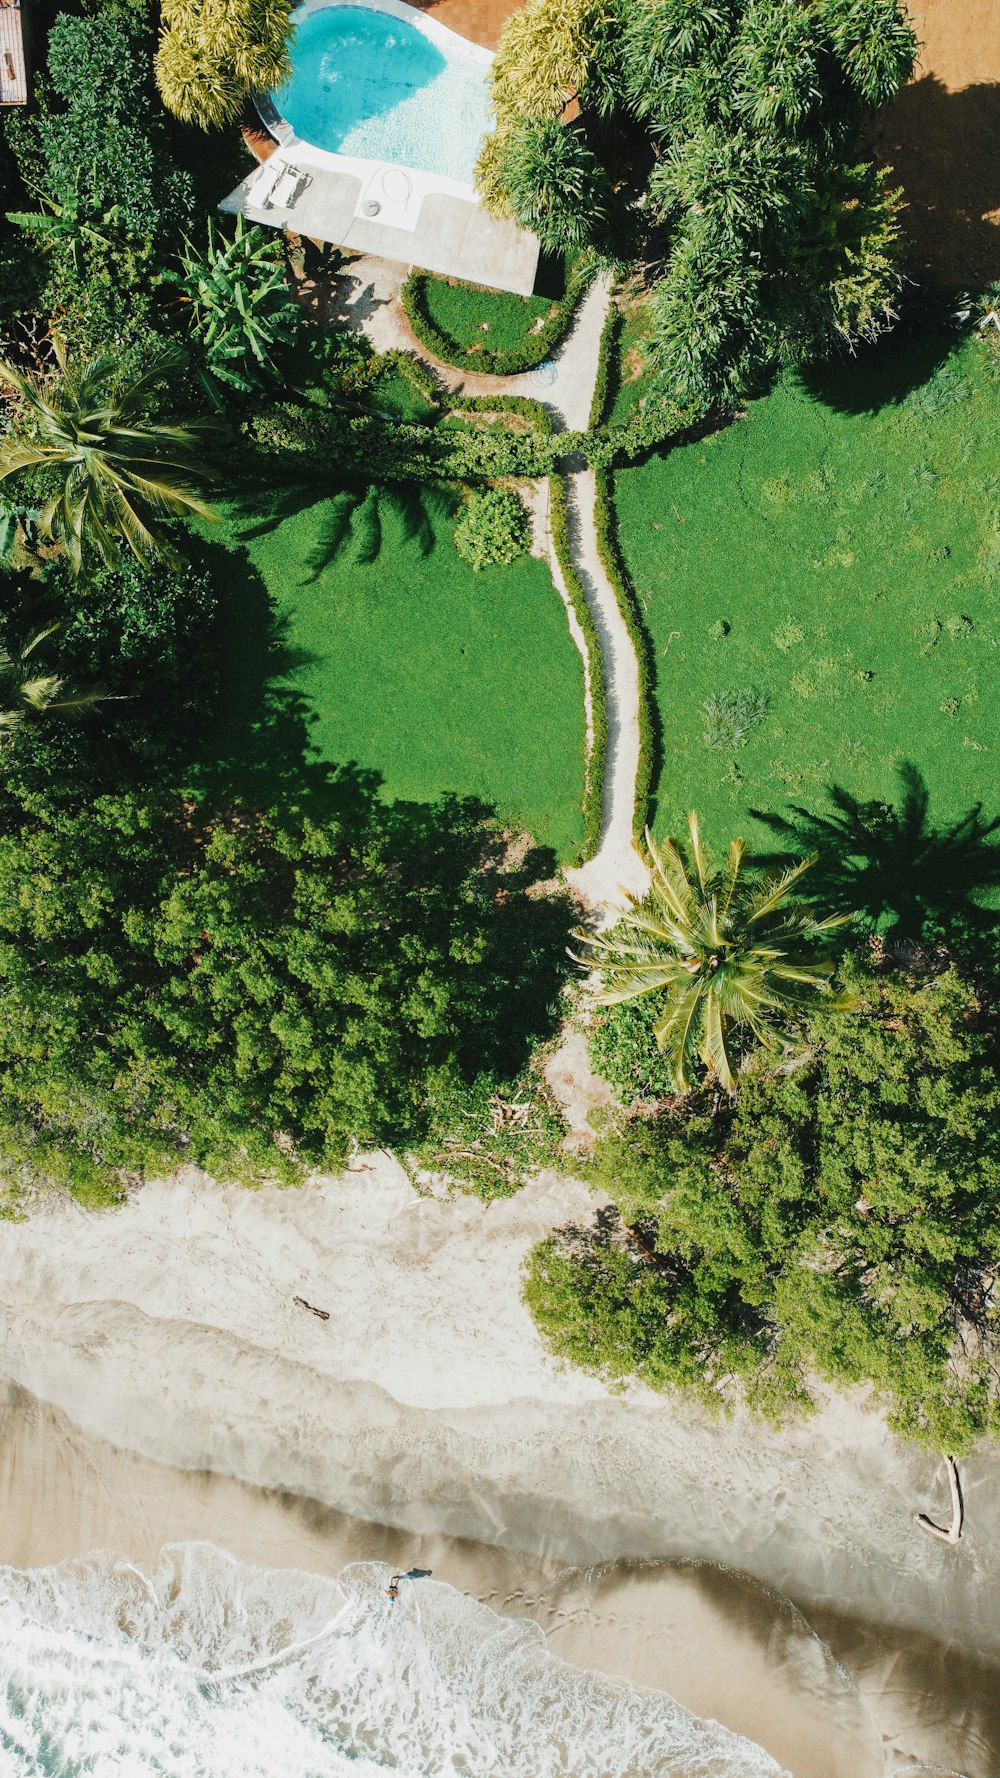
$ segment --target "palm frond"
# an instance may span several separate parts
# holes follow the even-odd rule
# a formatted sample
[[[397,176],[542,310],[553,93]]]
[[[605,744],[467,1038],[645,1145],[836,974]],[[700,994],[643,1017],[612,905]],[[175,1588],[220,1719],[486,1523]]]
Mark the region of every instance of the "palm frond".
[[[702,846],[698,821],[695,811],[690,811],[688,818],[691,848],[699,887],[704,895],[706,889],[709,872],[708,860]]]
[[[792,888],[816,863],[819,854],[815,853],[791,866],[779,877],[768,879],[751,899],[748,911],[748,917],[753,923],[766,917],[786,900]]]

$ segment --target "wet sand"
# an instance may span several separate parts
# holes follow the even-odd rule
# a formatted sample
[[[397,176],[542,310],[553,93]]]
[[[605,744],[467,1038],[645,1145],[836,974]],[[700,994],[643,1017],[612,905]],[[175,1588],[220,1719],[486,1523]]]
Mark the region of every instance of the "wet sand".
[[[505,1615],[534,1618],[545,1630],[551,1650],[574,1664],[662,1690],[699,1715],[711,1717],[759,1742],[797,1778],[881,1778],[888,1773],[917,1773],[924,1764],[976,1778],[992,1778],[1000,1766],[1000,1670],[915,1635],[880,1632],[845,1619],[812,1614],[812,1623],[787,1600],[741,1574],[704,1563],[621,1562],[585,1570],[468,1540],[368,1523],[294,1494],[259,1489],[209,1472],[182,1471],[130,1454],[74,1427],[64,1414],[11,1385],[0,1387],[0,1563],[22,1568],[53,1564],[102,1548],[151,1565],[166,1543],[207,1540],[256,1565],[333,1575],[351,1562],[381,1560],[401,1569],[419,1566]]]

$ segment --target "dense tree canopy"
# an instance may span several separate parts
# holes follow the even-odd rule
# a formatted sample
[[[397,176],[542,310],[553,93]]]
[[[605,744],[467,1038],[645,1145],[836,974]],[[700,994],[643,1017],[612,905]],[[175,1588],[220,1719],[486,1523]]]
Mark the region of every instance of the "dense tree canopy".
[[[612,1374],[638,1374],[656,1385],[682,1384],[710,1397],[726,1394],[735,1377],[767,1411],[808,1398],[812,1377],[874,1387],[900,1430],[947,1450],[960,1450],[982,1432],[1000,1430],[995,1364],[1000,1323],[994,1281],[1000,1258],[1000,1102],[998,1029],[972,984],[953,969],[905,978],[887,971],[853,970],[858,1008],[846,1019],[815,1014],[809,1060],[791,1071],[752,1070],[729,1109],[696,1104],[633,1120],[601,1143],[596,1168],[634,1235],[549,1241],[534,1254],[528,1300],[557,1351]]]
[[[390,807],[348,774],[327,790],[322,817],[222,808],[194,795],[131,789],[88,795],[38,782],[28,763],[10,774],[0,805],[0,1115],[5,1163],[67,1178],[81,1191],[104,1188],[117,1172],[197,1160],[223,1177],[246,1177],[341,1160],[351,1140],[370,1145],[421,1136],[433,1100],[482,1074],[509,1079],[524,1064],[528,1032],[544,1030],[560,977],[567,924],[561,904],[526,899],[532,864],[506,870],[502,845],[473,806]]]
[[[917,42],[897,0],[550,0],[529,0],[504,32],[492,75],[497,130],[484,151],[479,173],[486,201],[534,228],[542,217],[545,244],[576,244],[584,217],[595,245],[645,232],[645,254],[653,279],[651,365],[667,395],[679,401],[732,399],[776,361],[824,350],[834,341],[873,337],[889,324],[900,279],[895,263],[900,195],[858,154],[859,130],[867,109],[890,100],[911,72]],[[580,115],[562,128],[576,146],[562,155],[575,169],[562,204],[554,203],[556,159],[548,142],[553,122],[572,98]],[[575,182],[591,155],[591,197],[581,205]],[[612,187],[618,195],[612,217],[605,201]]]

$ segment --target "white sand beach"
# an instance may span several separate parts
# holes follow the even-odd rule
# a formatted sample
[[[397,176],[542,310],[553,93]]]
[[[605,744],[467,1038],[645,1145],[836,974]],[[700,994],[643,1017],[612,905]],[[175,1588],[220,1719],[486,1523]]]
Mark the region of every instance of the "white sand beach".
[[[381,1154],[296,1191],[224,1189],[193,1172],[145,1188],[120,1210],[93,1216],[71,1202],[47,1200],[25,1222],[0,1225],[0,1373],[57,1411],[53,1416],[17,1394],[4,1415],[0,1561],[20,1567],[61,1560],[98,1546],[150,1562],[162,1543],[205,1538],[250,1561],[334,1573],[353,1560],[422,1564],[504,1613],[537,1615],[557,1653],[667,1690],[696,1712],[719,1712],[804,1778],[876,1778],[889,1751],[988,1778],[997,1750],[976,1657],[999,1654],[996,1473],[986,1456],[962,1464],[968,1531],[955,1549],[922,1535],[913,1514],[945,1512],[947,1484],[934,1456],[900,1445],[863,1401],[832,1400],[814,1419],[779,1432],[743,1418],[717,1421],[640,1388],[615,1393],[549,1359],[519,1298],[521,1263],[531,1244],[554,1226],[590,1215],[595,1203],[582,1185],[547,1175],[509,1201],[421,1197],[397,1162]],[[328,1313],[323,1321],[292,1301],[296,1295]]]

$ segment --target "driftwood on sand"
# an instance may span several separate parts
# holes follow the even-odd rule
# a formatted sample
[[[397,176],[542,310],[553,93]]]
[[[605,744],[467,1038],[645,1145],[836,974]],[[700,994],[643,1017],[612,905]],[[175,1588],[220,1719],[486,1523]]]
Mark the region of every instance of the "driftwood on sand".
[[[935,1523],[924,1513],[916,1514],[916,1521],[927,1533],[950,1545],[957,1544],[962,1534],[964,1519],[964,1507],[957,1464],[953,1457],[946,1457],[945,1462],[950,1488],[952,1512],[950,1527],[943,1527]]]
[[[293,1303],[305,1309],[315,1316],[325,1321],[329,1321],[330,1317],[330,1312],[324,1310],[316,1307],[302,1297],[294,1294],[292,1298]]]

